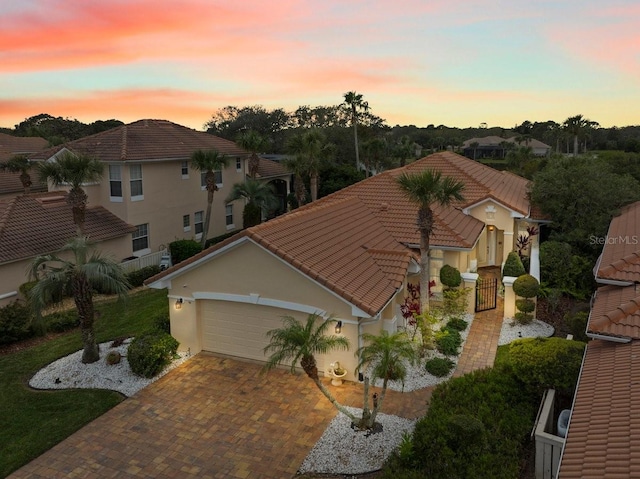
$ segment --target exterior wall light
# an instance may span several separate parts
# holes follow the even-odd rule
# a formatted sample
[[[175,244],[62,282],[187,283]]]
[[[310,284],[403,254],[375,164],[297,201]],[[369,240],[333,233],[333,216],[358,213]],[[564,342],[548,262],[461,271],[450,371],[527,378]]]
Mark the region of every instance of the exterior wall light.
[[[175,302],[175,308],[176,310],[180,310],[182,308],[183,300],[184,299],[180,298]]]
[[[336,334],[340,334],[341,333],[342,325],[342,321],[337,321],[335,328],[335,332]]]

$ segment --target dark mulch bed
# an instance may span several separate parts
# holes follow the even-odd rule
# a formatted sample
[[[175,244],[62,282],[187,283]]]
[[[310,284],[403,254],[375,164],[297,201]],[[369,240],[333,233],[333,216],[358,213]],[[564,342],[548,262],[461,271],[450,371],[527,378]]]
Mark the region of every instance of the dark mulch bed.
[[[544,297],[537,300],[536,318],[548,324],[552,325],[555,329],[554,336],[566,338],[567,334],[571,334],[564,320],[565,315],[569,314],[573,314],[580,311],[589,311],[589,302],[579,301],[569,297],[563,297],[556,301],[550,301]]]

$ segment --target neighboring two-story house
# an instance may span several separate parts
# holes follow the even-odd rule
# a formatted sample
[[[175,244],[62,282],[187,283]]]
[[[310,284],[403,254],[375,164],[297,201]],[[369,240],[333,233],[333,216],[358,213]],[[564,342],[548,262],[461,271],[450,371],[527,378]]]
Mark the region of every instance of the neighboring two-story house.
[[[228,204],[225,200],[233,185],[246,180],[248,153],[233,142],[167,121],[145,119],[67,143],[61,146],[32,156],[32,160],[49,161],[64,151],[92,156],[105,163],[104,177],[99,184],[85,186],[90,205],[101,205],[135,228],[132,237],[133,256],[141,256],[164,249],[173,240],[187,238],[200,239],[203,231],[207,202],[204,175],[191,167],[191,155],[197,150],[216,150],[228,156],[230,165],[222,171],[216,172],[218,191],[215,192],[208,238],[219,236],[242,228],[242,215],[244,204],[241,200]],[[289,175],[281,169],[278,174],[271,175],[267,180],[274,182],[285,195],[288,190]]]

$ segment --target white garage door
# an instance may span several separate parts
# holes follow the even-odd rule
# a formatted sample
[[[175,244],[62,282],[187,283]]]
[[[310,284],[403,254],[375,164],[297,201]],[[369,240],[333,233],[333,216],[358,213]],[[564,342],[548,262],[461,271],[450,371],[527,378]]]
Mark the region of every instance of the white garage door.
[[[203,346],[203,350],[239,357],[263,361],[267,359],[263,351],[264,347],[270,342],[265,332],[282,327],[282,316],[289,315],[300,318],[296,313],[283,309],[243,303],[209,300],[201,300]]]

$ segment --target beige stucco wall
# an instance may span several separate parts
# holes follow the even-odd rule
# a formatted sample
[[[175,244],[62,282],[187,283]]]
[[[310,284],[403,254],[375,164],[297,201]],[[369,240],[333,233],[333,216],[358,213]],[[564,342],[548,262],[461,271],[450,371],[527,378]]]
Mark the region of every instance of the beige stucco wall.
[[[496,228],[495,239],[495,257],[494,264],[499,267],[506,259],[509,252],[513,250],[515,238],[514,232],[516,220],[511,216],[512,211],[508,209],[496,202],[491,200],[482,203],[470,209],[469,214],[483,222],[488,226],[492,226]],[[488,265],[487,243],[489,235],[488,227],[483,230],[475,249],[475,259],[477,259],[478,266],[484,266]]]
[[[20,285],[30,280],[28,273],[29,268],[32,258],[30,258],[0,265],[0,297],[18,290]],[[122,237],[106,241],[99,243],[98,248],[103,254],[108,255],[117,262],[131,255],[131,241],[130,234]],[[0,299],[0,307],[5,305],[14,300],[19,298],[19,296],[12,296],[4,299]],[[69,254],[61,254],[62,257],[69,257]]]
[[[84,188],[88,195],[89,205],[101,205],[128,223],[135,226],[148,223],[150,252],[155,252],[177,239],[200,239],[195,234],[194,213],[201,210],[206,214],[207,202],[207,192],[201,188],[200,172],[191,168],[190,163],[188,178],[183,178],[181,170],[182,160],[171,161],[110,163],[114,165],[121,165],[122,181],[122,201],[112,201],[110,197],[109,174],[109,163],[105,163],[105,170],[103,178],[99,184],[88,185]],[[236,170],[236,161],[233,157],[229,162],[229,167],[223,171],[222,179],[223,183],[215,193],[208,239],[242,228],[242,215],[243,205],[241,201],[234,202],[233,227],[227,227],[226,222],[225,199],[230,192],[233,184],[244,181],[244,172]],[[131,199],[130,176],[130,164],[142,164],[143,199],[135,201]],[[190,215],[190,231],[185,231],[183,225],[183,215]]]
[[[192,299],[207,293],[223,294],[229,300],[245,301],[251,295],[258,301],[277,300],[280,308],[290,302],[292,308],[302,306],[311,310],[333,315],[343,322],[341,334],[348,338],[351,346],[348,351],[336,351],[318,358],[318,368],[326,372],[331,362],[339,361],[350,371],[346,379],[354,380],[357,361],[355,353],[360,344],[358,340],[358,324],[364,322],[372,322],[360,328],[366,333],[379,334],[384,325],[383,319],[392,319],[397,302],[394,298],[385,308],[379,320],[365,319],[353,315],[352,306],[273,255],[251,242],[246,242],[217,256],[210,261],[171,280],[171,287],[168,291],[172,334],[181,344],[181,350],[190,349],[193,354],[202,350],[200,300]],[[309,313],[292,310],[291,316],[304,320]],[[182,309],[175,309],[176,298],[183,298]]]

